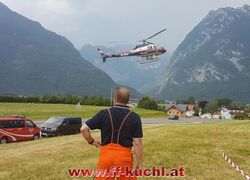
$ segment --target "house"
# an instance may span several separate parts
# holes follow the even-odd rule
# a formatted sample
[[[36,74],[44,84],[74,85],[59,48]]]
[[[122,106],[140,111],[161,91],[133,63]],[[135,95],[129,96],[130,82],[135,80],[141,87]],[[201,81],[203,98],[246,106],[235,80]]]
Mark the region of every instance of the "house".
[[[235,107],[235,108],[230,109],[229,111],[231,115],[233,115],[237,113],[244,113],[244,111],[240,108]]]
[[[180,104],[167,104],[166,107],[165,111],[168,115],[172,115],[172,116],[176,115],[180,117],[181,118],[188,117],[192,117],[194,114],[194,105]]]
[[[130,103],[126,105],[131,108],[136,108],[137,107],[137,103]]]
[[[138,104],[138,99],[130,99],[127,105],[132,108],[136,108]]]
[[[211,119],[211,118],[216,119],[232,119],[232,117],[229,110],[223,107],[220,108],[216,111],[211,114],[210,113],[206,113],[199,116],[202,118],[206,118]]]
[[[186,113],[186,117],[190,117],[194,116],[195,113],[194,108],[195,110],[195,105],[191,104],[188,104],[187,107]]]
[[[180,117],[181,118],[186,117],[185,113],[187,108],[187,105],[177,104],[179,105],[173,104],[167,104],[166,107],[165,112],[169,115],[174,115],[172,116],[176,115]]]
[[[221,107],[221,119],[232,119],[232,117],[229,110],[223,107],[222,109]]]
[[[212,116],[213,119],[221,119],[221,111],[217,111],[213,113]]]

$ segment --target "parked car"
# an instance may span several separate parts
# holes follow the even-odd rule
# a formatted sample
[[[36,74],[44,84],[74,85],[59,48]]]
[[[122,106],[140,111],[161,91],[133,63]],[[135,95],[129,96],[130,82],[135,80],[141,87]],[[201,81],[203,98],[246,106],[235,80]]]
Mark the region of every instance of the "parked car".
[[[4,144],[12,142],[30,140],[36,140],[40,138],[40,128],[37,127],[32,121],[28,119],[23,116],[11,116],[7,117],[4,117],[0,118],[0,144]]]
[[[170,120],[178,120],[179,118],[179,116],[177,115],[171,115],[167,118]]]
[[[80,129],[82,125],[82,121],[80,117],[50,117],[41,127],[41,135],[44,136],[53,136],[64,135],[75,134],[80,133]]]

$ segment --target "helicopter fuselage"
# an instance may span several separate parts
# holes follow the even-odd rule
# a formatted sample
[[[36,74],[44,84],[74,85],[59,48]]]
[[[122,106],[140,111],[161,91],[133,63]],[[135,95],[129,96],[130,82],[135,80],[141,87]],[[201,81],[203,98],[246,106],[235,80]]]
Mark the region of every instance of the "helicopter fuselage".
[[[158,56],[163,54],[167,51],[164,47],[160,47],[154,44],[149,44],[145,45],[137,45],[133,50],[129,51],[122,52],[118,53],[107,53],[107,54],[103,52],[99,49],[98,50],[102,57],[104,62],[105,62],[107,58],[112,58],[125,57],[134,56],[141,57],[145,60],[153,60],[157,59]]]
[[[105,53],[98,48],[98,51],[102,58],[103,62],[106,62],[107,58],[114,58],[123,57],[134,56],[138,56],[143,58],[143,60],[141,63],[158,61],[159,59],[159,57],[157,56],[164,54],[167,50],[163,47],[161,47],[155,44],[148,41],[149,40],[163,32],[167,30],[165,29],[162,30],[147,38],[140,41],[138,42],[142,42],[142,44],[136,45],[136,47],[132,50],[124,52],[116,53]]]

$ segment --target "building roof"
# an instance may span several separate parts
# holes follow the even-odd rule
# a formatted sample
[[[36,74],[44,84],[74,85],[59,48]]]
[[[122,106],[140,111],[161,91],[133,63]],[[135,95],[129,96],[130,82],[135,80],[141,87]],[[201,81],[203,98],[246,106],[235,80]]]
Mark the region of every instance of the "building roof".
[[[228,109],[230,110],[242,110],[242,108],[238,107],[234,107],[232,108]]]
[[[167,104],[166,107],[165,111],[167,111],[172,108],[174,107],[175,108],[182,112],[185,112],[187,109],[187,105],[185,104],[176,104],[178,105],[174,104]]]

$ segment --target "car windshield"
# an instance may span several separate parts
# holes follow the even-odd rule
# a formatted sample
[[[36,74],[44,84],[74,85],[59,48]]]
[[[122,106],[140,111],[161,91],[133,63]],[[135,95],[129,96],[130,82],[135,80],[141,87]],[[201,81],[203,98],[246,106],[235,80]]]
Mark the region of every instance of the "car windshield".
[[[47,123],[60,124],[63,122],[63,118],[60,118],[52,117],[48,119],[47,122]]]

